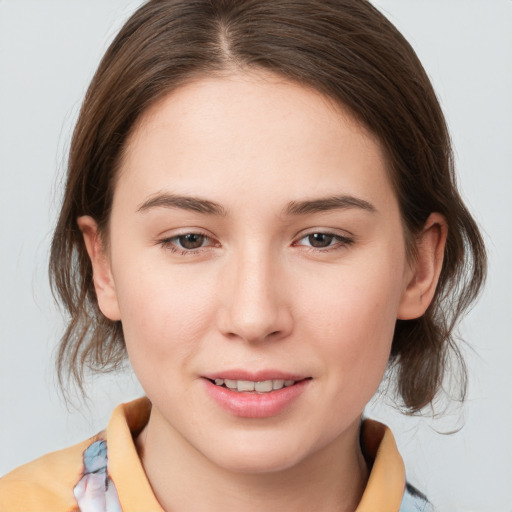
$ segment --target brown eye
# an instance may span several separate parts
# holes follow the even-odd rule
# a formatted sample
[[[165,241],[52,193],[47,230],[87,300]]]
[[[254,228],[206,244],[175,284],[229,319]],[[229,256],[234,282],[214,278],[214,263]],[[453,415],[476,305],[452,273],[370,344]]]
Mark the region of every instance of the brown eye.
[[[191,250],[199,248],[203,246],[206,238],[204,235],[193,233],[189,233],[189,234],[178,236],[176,239],[178,243],[183,249],[187,249]]]
[[[335,236],[330,234],[324,233],[314,233],[307,236],[310,247],[321,248],[325,248],[330,246]]]

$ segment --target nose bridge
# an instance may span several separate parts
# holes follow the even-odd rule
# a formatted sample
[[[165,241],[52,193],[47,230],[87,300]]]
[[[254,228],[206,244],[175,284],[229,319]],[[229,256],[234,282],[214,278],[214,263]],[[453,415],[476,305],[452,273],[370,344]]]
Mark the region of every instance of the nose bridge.
[[[246,244],[232,255],[232,260],[228,265],[227,271],[230,276],[226,281],[225,294],[225,308],[223,327],[225,334],[253,342],[285,335],[289,331],[291,323],[282,287],[283,285],[279,259],[265,244],[255,240]]]

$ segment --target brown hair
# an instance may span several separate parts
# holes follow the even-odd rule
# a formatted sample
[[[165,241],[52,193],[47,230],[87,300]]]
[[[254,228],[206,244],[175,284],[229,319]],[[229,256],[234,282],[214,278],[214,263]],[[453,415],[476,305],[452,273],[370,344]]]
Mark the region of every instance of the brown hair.
[[[109,47],[86,94],[72,139],[64,198],[51,249],[50,272],[52,286],[71,316],[57,355],[60,382],[69,374],[82,386],[84,368],[106,372],[122,365],[126,355],[121,323],[108,320],[99,311],[93,284],[91,265],[76,220],[81,215],[91,215],[98,223],[101,233],[106,234],[117,170],[127,138],[141,114],[158,99],[191,80],[233,69],[264,69],[316,90],[342,104],[379,139],[386,151],[390,175],[399,201],[410,255],[414,256],[414,237],[422,228],[430,212],[440,212],[447,220],[449,231],[442,271],[435,297],[424,316],[415,320],[397,321],[390,361],[400,395],[408,411],[416,411],[431,402],[440,388],[450,348],[460,357],[453,339],[454,325],[478,294],[485,276],[486,262],[484,246],[478,229],[456,190],[451,144],[444,117],[427,75],[410,45],[388,20],[365,0],[150,0],[131,17]]]

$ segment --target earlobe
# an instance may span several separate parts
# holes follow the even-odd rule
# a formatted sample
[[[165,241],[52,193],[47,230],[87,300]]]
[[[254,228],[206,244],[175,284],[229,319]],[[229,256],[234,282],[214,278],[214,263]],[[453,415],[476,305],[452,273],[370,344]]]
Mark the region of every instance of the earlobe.
[[[77,223],[82,233],[87,252],[91,261],[93,272],[93,279],[99,307],[102,313],[113,322],[121,319],[114,282],[109,259],[104,249],[103,245],[96,221],[91,216],[82,216],[77,219]]]
[[[444,252],[448,230],[448,226],[444,217],[438,213],[432,213],[428,218],[422,231],[417,238],[417,256],[410,266],[410,274],[407,279],[406,286],[401,298],[398,313],[398,319],[407,320],[418,318],[423,315],[433,299],[443,264]]]

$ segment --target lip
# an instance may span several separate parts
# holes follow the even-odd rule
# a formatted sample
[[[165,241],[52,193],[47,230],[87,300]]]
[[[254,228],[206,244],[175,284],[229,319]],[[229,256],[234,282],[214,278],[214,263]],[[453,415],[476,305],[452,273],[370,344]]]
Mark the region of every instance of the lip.
[[[310,377],[306,375],[294,374],[270,369],[253,372],[249,372],[245,370],[237,369],[234,369],[203,375],[204,378],[214,381],[216,379],[243,380],[258,382],[261,382],[267,380],[288,380],[301,381]]]
[[[303,393],[311,382],[311,378],[298,377],[291,374],[279,372],[261,372],[253,373],[233,371],[206,376],[202,379],[207,393],[221,408],[237,417],[250,418],[268,418],[279,414],[291,406]],[[250,380],[255,382],[274,379],[293,380],[298,381],[294,385],[266,393],[244,392],[237,392],[221,386],[215,385],[212,381],[216,378],[221,378],[235,380]]]

